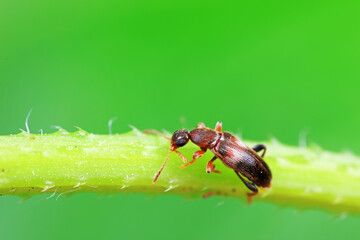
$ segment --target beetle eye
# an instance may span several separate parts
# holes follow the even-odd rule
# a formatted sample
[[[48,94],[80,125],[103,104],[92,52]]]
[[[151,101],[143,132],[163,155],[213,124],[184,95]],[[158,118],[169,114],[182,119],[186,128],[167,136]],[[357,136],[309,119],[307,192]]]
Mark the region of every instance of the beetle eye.
[[[178,139],[178,141],[177,139],[175,143],[177,147],[181,147],[185,145],[187,142],[185,139]]]

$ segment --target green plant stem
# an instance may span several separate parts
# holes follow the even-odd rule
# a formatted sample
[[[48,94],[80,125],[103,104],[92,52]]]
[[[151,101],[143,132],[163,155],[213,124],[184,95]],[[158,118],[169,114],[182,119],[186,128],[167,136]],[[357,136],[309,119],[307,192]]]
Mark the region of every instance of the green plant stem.
[[[70,133],[60,129],[57,133],[43,135],[23,133],[15,135],[0,137],[0,195],[13,195],[25,198],[38,194],[46,193],[57,198],[66,194],[71,194],[77,192],[100,192],[104,193],[137,192],[156,194],[165,194],[174,193],[189,197],[200,197],[207,193],[212,192],[218,195],[235,197],[245,199],[246,188],[231,169],[226,168],[219,159],[215,161],[216,169],[220,170],[222,174],[212,173],[208,175],[205,171],[206,164],[211,158],[213,154],[209,151],[194,164],[184,169],[178,169],[183,164],[180,158],[176,153],[172,153],[168,162],[156,183],[152,183],[155,174],[161,166],[169,150],[169,142],[160,136],[145,134],[135,129],[128,133],[117,135],[98,135],[90,134],[82,130]],[[278,203],[284,205],[318,207],[337,212],[360,213],[360,158],[348,153],[334,153],[323,150],[315,146],[305,149],[287,146],[273,140],[266,144],[268,149],[265,159],[272,171],[273,175],[272,187],[266,191],[260,191],[259,195],[254,198],[254,202],[262,200]],[[198,147],[190,143],[179,150],[189,159]],[[252,142],[245,142],[250,146],[256,145]]]

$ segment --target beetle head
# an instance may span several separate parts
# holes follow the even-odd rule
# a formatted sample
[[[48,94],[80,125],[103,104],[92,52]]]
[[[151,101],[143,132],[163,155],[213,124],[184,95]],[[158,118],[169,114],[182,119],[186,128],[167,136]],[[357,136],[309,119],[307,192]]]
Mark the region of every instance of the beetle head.
[[[189,140],[189,135],[188,130],[184,129],[182,129],[174,132],[172,137],[171,140],[171,147],[169,152],[165,160],[165,161],[159,171],[156,175],[153,181],[154,184],[156,182],[166,163],[167,162],[172,151],[174,151],[179,154],[184,163],[187,163],[187,161],[184,155],[176,150],[176,149],[185,145],[186,145]]]
[[[189,135],[188,130],[184,129],[182,129],[174,132],[171,139],[171,146],[174,151],[177,148],[182,147],[188,143],[189,139]]]

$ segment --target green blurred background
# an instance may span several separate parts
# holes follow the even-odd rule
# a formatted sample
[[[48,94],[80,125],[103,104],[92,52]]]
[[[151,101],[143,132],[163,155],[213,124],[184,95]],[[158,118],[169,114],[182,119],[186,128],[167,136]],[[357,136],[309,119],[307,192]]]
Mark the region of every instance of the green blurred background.
[[[29,123],[32,133],[42,129],[48,133],[56,130],[51,126],[57,125],[72,131],[78,126],[92,133],[108,134],[108,120],[116,116],[112,131],[120,133],[129,131],[129,123],[140,129],[165,129],[171,131],[184,127],[193,128],[200,120],[213,127],[218,120],[223,121],[224,129],[241,135],[246,139],[264,141],[273,136],[286,144],[297,145],[300,132],[309,132],[307,139],[331,151],[351,151],[359,156],[360,114],[359,109],[360,5],[354,1],[154,1],[92,1],[68,0],[56,1],[22,0],[16,1],[0,0],[0,135],[19,133],[18,128],[24,128],[26,114],[33,108]],[[216,197],[207,199],[189,200],[168,193],[155,197],[139,194],[102,195],[83,193],[56,201],[55,197],[47,200],[41,195],[19,204],[19,198],[4,196],[0,198],[0,239],[67,239],[71,238],[90,239],[285,239],[360,239],[360,217],[333,214],[315,209],[303,211],[293,208],[285,208],[269,203],[256,203],[250,206],[239,200]]]

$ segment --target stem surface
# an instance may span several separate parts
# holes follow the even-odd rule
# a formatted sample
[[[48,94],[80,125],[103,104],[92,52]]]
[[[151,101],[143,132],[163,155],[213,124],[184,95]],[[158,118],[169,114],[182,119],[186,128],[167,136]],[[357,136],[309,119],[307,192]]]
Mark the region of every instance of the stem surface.
[[[246,188],[232,170],[224,166],[219,159],[215,161],[216,169],[220,170],[222,174],[211,173],[207,174],[205,170],[206,163],[212,158],[213,154],[209,151],[194,164],[184,169],[178,169],[183,163],[177,153],[172,153],[168,162],[156,183],[152,183],[153,178],[162,165],[169,150],[169,142],[160,136],[145,134],[135,129],[129,133],[113,135],[94,135],[81,130],[71,133],[61,129],[57,133],[43,135],[24,133],[7,136],[0,136],[0,195],[13,195],[25,198],[42,193],[58,197],[78,192],[99,192],[103,193],[136,192],[155,194],[175,193],[188,197],[200,197],[210,192],[220,195],[246,199]],[[323,150],[316,146],[305,148],[286,146],[274,140],[266,143],[267,149],[265,160],[271,169],[273,176],[272,187],[266,191],[260,191],[259,195],[254,198],[254,202],[264,200],[281,204],[302,207],[318,207],[336,212],[360,213],[360,158],[350,153],[334,153]],[[197,146],[189,142],[185,147],[179,149],[189,161],[195,151],[200,150]],[[245,141],[250,147],[257,143]]]

